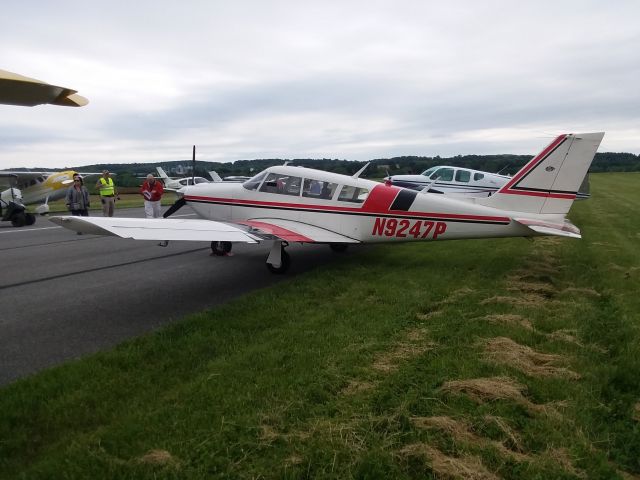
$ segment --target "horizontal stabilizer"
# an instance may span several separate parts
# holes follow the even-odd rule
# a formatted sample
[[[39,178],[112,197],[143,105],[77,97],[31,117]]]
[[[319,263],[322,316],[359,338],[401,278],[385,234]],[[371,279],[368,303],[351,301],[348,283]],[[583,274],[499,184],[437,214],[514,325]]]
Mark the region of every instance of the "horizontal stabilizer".
[[[560,236],[580,239],[581,237],[580,230],[574,225],[568,221],[561,224],[525,218],[514,218],[513,220],[525,226],[533,231],[543,235]]]
[[[54,216],[49,220],[63,227],[82,233],[101,235],[109,235],[140,240],[199,241],[220,241],[254,243],[258,243],[261,239],[250,234],[241,228],[221,222],[195,219],[150,219],[107,217]]]

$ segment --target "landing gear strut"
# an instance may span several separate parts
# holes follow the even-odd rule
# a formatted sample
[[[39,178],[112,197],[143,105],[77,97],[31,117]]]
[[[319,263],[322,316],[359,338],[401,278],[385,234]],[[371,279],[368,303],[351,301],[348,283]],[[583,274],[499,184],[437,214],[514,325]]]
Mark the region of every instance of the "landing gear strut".
[[[275,241],[271,249],[266,265],[270,272],[276,274],[283,274],[290,268],[290,258],[288,254],[285,250],[285,247],[288,246],[287,242]]]
[[[232,247],[232,243],[225,241],[211,241],[211,248],[212,252],[211,255],[219,256],[223,256],[227,254],[231,251]]]

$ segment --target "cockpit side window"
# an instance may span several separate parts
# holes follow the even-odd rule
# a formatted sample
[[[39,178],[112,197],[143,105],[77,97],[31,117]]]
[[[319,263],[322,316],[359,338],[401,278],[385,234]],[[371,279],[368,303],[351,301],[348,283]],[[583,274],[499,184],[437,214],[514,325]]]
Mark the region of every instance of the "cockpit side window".
[[[310,179],[305,179],[302,194],[303,197],[315,198],[320,199],[331,199],[337,188],[338,184],[328,182]]]
[[[439,168],[435,173],[431,175],[430,179],[436,179],[440,181],[452,181],[453,179],[454,173],[454,169],[452,168]]]
[[[269,173],[269,174],[260,188],[260,192],[282,194],[286,195],[299,196],[301,187],[302,180],[301,177],[291,176],[284,174]]]
[[[266,171],[263,171],[243,183],[243,187],[249,190],[256,190],[264,178],[266,177],[267,173]]]
[[[459,182],[469,182],[471,177],[471,172],[467,170],[459,169],[458,169],[455,176],[455,180]]]
[[[338,199],[340,201],[350,202],[357,203],[363,203],[367,198],[369,193],[368,189],[364,188],[354,187],[355,186],[344,185],[341,190]]]

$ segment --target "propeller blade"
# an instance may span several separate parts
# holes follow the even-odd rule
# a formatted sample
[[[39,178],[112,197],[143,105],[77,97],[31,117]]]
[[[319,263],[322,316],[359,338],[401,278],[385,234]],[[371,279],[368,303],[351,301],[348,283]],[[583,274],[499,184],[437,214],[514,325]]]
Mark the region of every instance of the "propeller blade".
[[[186,204],[186,200],[182,197],[181,197],[163,214],[163,218],[166,218],[173,214]]]

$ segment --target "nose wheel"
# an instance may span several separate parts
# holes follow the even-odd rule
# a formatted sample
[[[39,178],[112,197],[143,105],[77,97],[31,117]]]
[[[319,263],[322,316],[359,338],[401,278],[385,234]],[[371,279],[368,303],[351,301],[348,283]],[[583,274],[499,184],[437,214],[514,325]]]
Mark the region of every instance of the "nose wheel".
[[[275,241],[272,247],[266,263],[267,268],[271,273],[278,274],[283,274],[290,268],[290,256],[285,250],[286,242]]]

